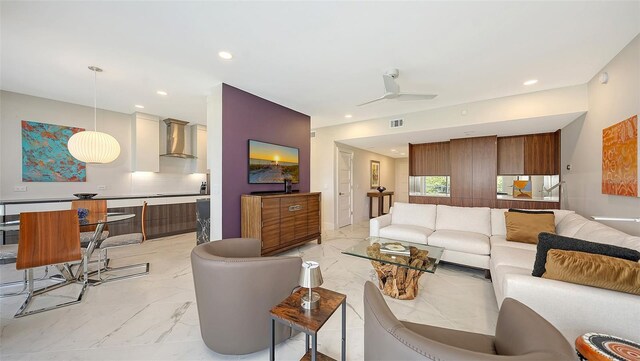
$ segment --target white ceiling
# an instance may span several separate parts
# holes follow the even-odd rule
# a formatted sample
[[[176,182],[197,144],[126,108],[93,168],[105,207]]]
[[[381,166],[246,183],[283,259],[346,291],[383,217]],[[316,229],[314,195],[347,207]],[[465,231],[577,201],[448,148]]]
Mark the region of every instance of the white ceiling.
[[[277,2],[2,2],[1,6],[1,89],[92,106],[92,74],[86,66],[97,65],[106,70],[98,77],[98,107],[128,113],[136,111],[133,104],[143,104],[144,112],[202,123],[206,121],[205,97],[213,85],[224,82],[312,116],[313,127],[373,118],[534,91],[585,83],[640,32],[640,2]],[[354,105],[382,95],[383,87],[381,74],[390,67],[400,68],[399,83],[403,91],[440,94],[434,101],[408,102],[385,101],[363,107]],[[221,50],[229,50],[235,57],[230,61],[222,61],[216,54]],[[540,79],[538,84],[526,88],[522,82],[532,78]],[[155,93],[159,88],[170,94],[164,98]],[[346,113],[354,114],[352,119],[344,119]]]
[[[448,127],[403,133],[398,133],[379,136],[342,140],[338,142],[348,145],[395,158],[403,158],[408,157],[408,143],[415,144],[445,141],[458,138],[487,136],[496,135],[500,137],[516,135],[554,132],[564,127],[581,116],[584,112],[572,113],[521,119],[512,119],[488,123],[454,127]]]

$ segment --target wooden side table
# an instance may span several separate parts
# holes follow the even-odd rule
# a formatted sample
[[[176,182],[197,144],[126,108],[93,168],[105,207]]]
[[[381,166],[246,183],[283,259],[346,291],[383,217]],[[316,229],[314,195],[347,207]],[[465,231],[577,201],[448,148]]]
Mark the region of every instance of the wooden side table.
[[[341,304],[342,306],[342,337],[341,360],[346,361],[346,295],[319,287],[312,290],[320,295],[319,308],[312,310],[306,310],[301,307],[301,297],[307,293],[309,289],[303,288],[299,289],[280,303],[270,310],[271,318],[271,323],[270,328],[271,334],[270,357],[271,361],[275,361],[275,322],[277,321],[295,329],[305,333],[305,355],[300,359],[313,361],[322,360],[335,360],[317,351],[317,334],[320,329]],[[310,336],[312,348],[309,349],[309,341]]]
[[[605,334],[593,333],[588,333],[576,338],[575,345],[578,355],[581,360],[596,361],[640,361],[640,344],[617,337]]]
[[[373,211],[373,197],[378,199],[377,205],[378,203],[378,210],[377,217],[386,214],[384,211],[384,199],[387,195],[389,198],[389,208],[392,205],[394,192],[392,191],[386,191],[382,192],[374,191],[366,193],[369,198],[369,219],[373,218],[372,209]]]

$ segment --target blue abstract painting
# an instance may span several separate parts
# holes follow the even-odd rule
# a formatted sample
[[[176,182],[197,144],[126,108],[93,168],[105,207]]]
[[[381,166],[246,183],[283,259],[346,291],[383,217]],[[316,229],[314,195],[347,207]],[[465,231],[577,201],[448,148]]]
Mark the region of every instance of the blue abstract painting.
[[[74,158],[70,153],[67,147],[67,142],[72,135],[85,129],[72,127],[28,121],[22,121],[22,182],[86,182],[86,164]]]

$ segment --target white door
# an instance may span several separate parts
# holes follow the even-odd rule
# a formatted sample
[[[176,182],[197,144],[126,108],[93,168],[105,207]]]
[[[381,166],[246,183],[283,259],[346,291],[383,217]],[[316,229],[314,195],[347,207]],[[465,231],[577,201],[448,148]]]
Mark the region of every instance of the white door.
[[[352,182],[353,153],[340,150],[338,158],[338,228],[352,224]]]

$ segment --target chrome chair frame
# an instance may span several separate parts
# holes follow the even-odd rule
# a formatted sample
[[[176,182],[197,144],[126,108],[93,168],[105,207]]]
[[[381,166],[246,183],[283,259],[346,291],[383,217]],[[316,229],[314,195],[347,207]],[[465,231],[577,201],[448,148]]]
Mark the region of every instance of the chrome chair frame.
[[[22,284],[23,288],[20,291],[2,294],[0,294],[0,298],[10,297],[22,294],[27,290],[28,286],[28,275],[27,270],[23,270],[23,280],[19,281],[15,281],[0,283],[0,288],[10,287],[15,285]],[[45,272],[43,276],[33,280],[36,281],[42,281],[46,280],[59,281],[52,277],[51,278],[47,278],[49,271],[49,266],[45,266]]]
[[[56,309],[73,305],[82,302],[84,296],[87,290],[89,284],[88,279],[88,259],[86,251],[81,260],[83,270],[82,277],[79,273],[75,278],[68,264],[56,264],[55,266],[64,278],[57,284],[38,289],[34,289],[33,267],[27,270],[28,295],[24,302],[14,316],[14,318],[19,318]],[[27,311],[34,297],[73,283],[82,283],[82,288],[75,300],[33,310]],[[104,228],[104,223],[99,223],[96,227],[94,234],[94,241],[89,247],[92,252],[95,242],[101,234]]]
[[[100,266],[99,267],[97,272],[98,280],[91,280],[93,285],[126,279],[140,277],[149,274],[150,264],[149,262],[123,266],[117,267],[110,267],[109,265],[108,250],[111,249],[131,246],[132,244],[124,245],[100,249],[98,261],[99,265],[102,265],[103,253],[104,251],[104,259],[106,260],[104,263],[104,267]],[[139,267],[144,267],[144,271],[136,273],[115,277],[105,279],[102,277],[102,273],[112,271],[117,271],[135,268]]]

